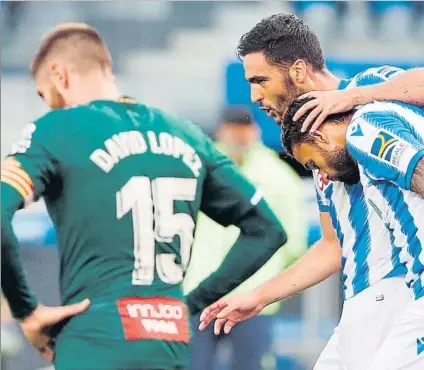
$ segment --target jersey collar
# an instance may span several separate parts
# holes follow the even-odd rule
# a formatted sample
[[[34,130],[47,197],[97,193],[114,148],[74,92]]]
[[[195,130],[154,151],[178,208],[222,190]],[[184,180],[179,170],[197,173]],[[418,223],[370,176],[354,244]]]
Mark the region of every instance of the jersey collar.
[[[119,100],[116,100],[120,103],[126,103],[135,104],[136,102],[137,101],[133,98],[128,96],[123,96],[117,99]]]
[[[340,83],[337,89],[338,90],[343,90],[348,86],[351,81],[351,79],[342,79],[341,78]]]

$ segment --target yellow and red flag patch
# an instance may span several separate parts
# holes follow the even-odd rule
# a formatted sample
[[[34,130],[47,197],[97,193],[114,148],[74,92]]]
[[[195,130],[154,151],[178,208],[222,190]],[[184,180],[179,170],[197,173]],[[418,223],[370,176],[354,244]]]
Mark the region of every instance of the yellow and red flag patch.
[[[34,186],[32,180],[26,172],[22,167],[18,160],[13,157],[9,157],[2,161],[1,168],[1,182],[6,183],[16,189],[22,196],[26,202],[30,200],[33,196],[34,192]]]

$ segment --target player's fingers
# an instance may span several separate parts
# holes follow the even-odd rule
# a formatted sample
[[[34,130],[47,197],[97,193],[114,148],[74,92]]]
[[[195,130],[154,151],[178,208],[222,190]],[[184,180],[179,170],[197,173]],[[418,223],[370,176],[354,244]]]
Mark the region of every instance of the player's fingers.
[[[310,132],[312,133],[316,131],[322,124],[328,116],[329,114],[329,112],[325,110],[323,110],[318,116],[315,121],[311,127]]]
[[[312,91],[305,93],[296,98],[298,100],[300,100],[312,97],[315,98],[317,97],[317,92],[315,91]]]
[[[49,325],[57,323],[61,321],[66,318],[79,314],[87,310],[90,305],[90,300],[88,299],[83,300],[83,301],[73,304],[65,306],[53,307],[49,310],[49,317],[46,318],[46,324]]]
[[[322,112],[322,108],[319,104],[317,107],[310,112],[309,113],[302,126],[301,132],[306,132],[312,124],[316,119],[318,115]]]
[[[200,316],[199,321],[204,321],[211,311],[210,305],[209,307],[206,307],[202,312]]]
[[[236,322],[230,321],[230,320],[226,322],[224,326],[224,333],[228,335],[233,327],[236,325]]]
[[[219,308],[218,310],[212,311],[210,314],[203,318],[203,320],[200,320],[199,329],[199,330],[203,331],[211,322],[212,320],[216,318],[216,313],[219,312]]]
[[[234,311],[238,309],[240,307],[237,305],[229,305],[222,310],[215,316],[219,319],[225,318]]]
[[[218,319],[215,321],[214,328],[214,333],[215,335],[219,335],[221,331],[221,329],[224,324],[227,320],[225,319]]]
[[[39,352],[42,357],[48,361],[52,362],[53,360],[54,355],[53,350],[49,347],[46,347],[39,349]]]
[[[293,118],[294,121],[296,121],[306,114],[311,110],[316,107],[319,103],[320,102],[316,99],[312,99],[314,100],[309,101],[302,106],[300,108],[295,114]]]
[[[202,331],[206,329],[209,325],[211,321],[212,320],[204,320],[206,321],[201,321],[198,327],[199,330]]]
[[[204,321],[207,316],[213,315],[220,310],[220,302],[216,302],[211,305],[205,308],[202,312],[200,316],[200,321]],[[222,303],[222,307],[225,307],[224,303],[223,305]]]

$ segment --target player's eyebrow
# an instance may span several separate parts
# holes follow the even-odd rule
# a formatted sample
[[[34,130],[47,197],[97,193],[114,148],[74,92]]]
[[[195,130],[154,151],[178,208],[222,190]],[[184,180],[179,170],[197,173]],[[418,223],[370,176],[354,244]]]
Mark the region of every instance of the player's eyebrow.
[[[252,76],[247,79],[249,83],[254,84],[256,84],[270,80],[268,79],[270,78],[263,76]]]

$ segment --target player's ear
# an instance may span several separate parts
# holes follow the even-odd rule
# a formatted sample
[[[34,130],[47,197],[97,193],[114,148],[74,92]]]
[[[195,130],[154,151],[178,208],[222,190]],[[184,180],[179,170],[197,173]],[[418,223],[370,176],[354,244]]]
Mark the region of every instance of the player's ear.
[[[307,66],[304,60],[300,59],[297,59],[289,68],[289,74],[292,81],[296,86],[304,84],[307,78]]]
[[[315,143],[322,144],[328,144],[329,142],[328,138],[325,134],[318,130],[310,134],[313,138],[314,136],[314,139]]]
[[[56,88],[60,91],[64,90],[62,89],[67,89],[69,84],[68,74],[66,68],[64,68],[63,64],[57,62],[53,62],[49,64],[49,71],[51,79]]]

